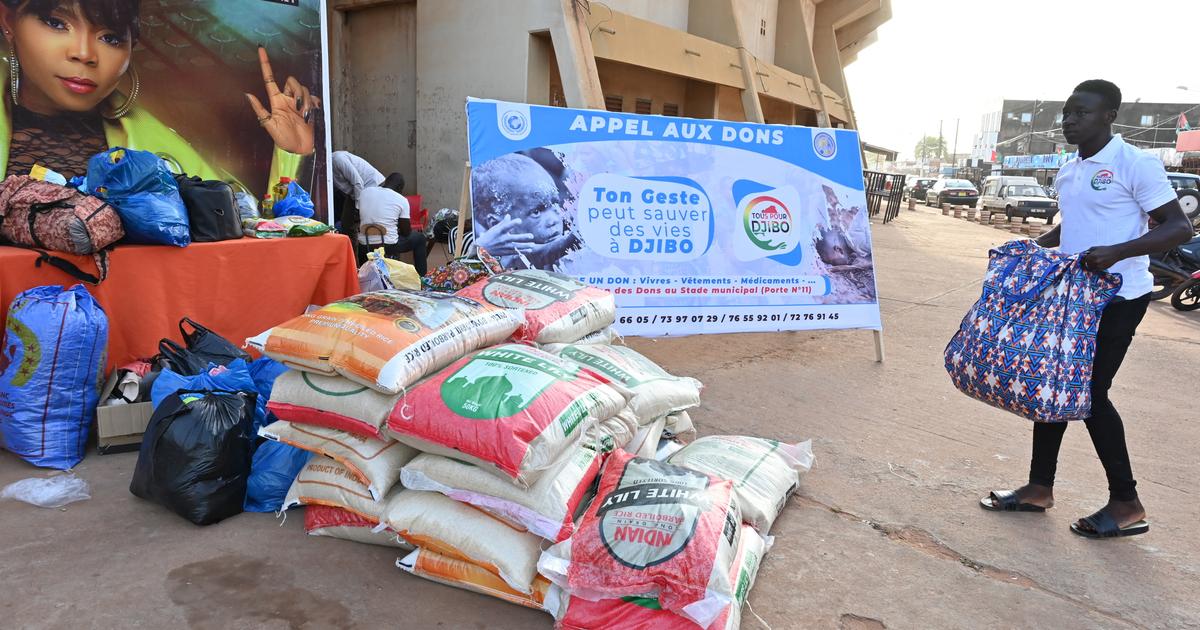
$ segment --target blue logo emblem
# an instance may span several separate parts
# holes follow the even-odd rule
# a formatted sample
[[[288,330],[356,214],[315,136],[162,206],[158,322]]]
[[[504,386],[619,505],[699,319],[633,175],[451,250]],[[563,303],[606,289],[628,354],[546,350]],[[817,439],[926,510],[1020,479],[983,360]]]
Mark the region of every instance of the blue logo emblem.
[[[528,119],[523,112],[515,110],[509,110],[504,113],[501,118],[504,131],[506,135],[513,136],[523,136],[527,134],[529,124]]]
[[[829,160],[835,157],[837,152],[836,142],[834,136],[828,132],[823,131],[813,134],[813,148],[818,157],[825,160]]]

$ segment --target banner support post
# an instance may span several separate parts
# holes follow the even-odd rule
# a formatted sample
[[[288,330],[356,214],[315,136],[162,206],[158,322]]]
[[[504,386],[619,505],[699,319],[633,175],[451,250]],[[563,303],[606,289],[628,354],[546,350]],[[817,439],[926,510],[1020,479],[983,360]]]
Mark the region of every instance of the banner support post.
[[[465,236],[464,232],[467,214],[471,212],[470,203],[470,188],[471,166],[469,161],[464,163],[464,171],[462,184],[460,194],[456,239],[454,246],[454,251],[458,257],[464,256],[465,252],[461,251]]]
[[[883,339],[881,330],[872,330],[874,338],[876,355],[876,361],[882,363],[885,359],[885,352]]]

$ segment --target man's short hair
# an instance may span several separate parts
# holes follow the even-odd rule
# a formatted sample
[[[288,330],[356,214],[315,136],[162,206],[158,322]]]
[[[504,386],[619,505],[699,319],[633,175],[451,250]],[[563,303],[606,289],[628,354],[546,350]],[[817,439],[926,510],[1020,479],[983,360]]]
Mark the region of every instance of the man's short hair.
[[[381,186],[385,188],[391,189],[398,193],[402,193],[405,185],[405,181],[401,173],[393,172],[385,178]]]
[[[1085,92],[1095,94],[1100,96],[1105,107],[1112,110],[1119,110],[1122,100],[1122,95],[1120,90],[1116,85],[1109,81],[1100,79],[1092,79],[1081,82],[1074,89],[1075,92]]]

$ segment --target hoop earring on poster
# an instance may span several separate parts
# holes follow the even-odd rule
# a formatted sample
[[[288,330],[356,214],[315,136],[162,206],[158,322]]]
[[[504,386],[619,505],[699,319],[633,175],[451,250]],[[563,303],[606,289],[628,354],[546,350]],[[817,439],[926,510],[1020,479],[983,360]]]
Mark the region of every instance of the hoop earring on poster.
[[[131,111],[135,103],[140,91],[140,80],[135,67],[130,64],[128,74],[132,82],[132,86],[124,103],[119,107],[104,116],[106,118],[110,120],[115,120],[123,117]]]
[[[19,83],[20,65],[16,55],[15,47],[10,44],[9,49],[9,57],[8,57],[10,77],[10,96],[14,105],[19,105],[18,97],[19,93]]]

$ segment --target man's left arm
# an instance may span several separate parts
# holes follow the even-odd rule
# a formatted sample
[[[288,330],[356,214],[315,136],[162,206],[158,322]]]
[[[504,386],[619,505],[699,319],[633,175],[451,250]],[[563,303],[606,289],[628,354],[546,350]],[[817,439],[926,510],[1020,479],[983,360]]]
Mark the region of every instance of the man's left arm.
[[[1104,270],[1125,259],[1164,252],[1188,241],[1193,235],[1191,223],[1182,209],[1161,165],[1149,160],[1144,160],[1135,166],[1134,197],[1143,208],[1150,207],[1148,213],[1157,225],[1141,237],[1119,244],[1092,248],[1085,253],[1082,261],[1084,268],[1093,271]]]

